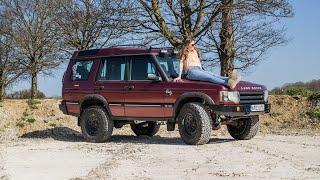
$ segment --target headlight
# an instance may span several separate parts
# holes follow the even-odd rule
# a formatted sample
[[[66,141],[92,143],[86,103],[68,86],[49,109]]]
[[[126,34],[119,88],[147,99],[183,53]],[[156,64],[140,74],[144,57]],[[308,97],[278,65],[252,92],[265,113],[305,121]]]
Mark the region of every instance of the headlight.
[[[220,101],[223,102],[230,102],[239,103],[240,101],[240,96],[238,91],[220,91]]]
[[[268,102],[268,98],[269,94],[268,96],[268,90],[265,90],[264,93],[264,101],[267,102]]]

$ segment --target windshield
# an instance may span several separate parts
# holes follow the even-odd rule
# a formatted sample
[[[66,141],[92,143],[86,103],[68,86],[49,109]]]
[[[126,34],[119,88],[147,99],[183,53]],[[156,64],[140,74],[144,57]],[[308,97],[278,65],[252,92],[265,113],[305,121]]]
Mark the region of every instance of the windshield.
[[[157,56],[157,58],[161,66],[166,73],[169,78],[177,78],[179,74],[179,64],[180,62],[177,56],[169,56],[165,55],[167,56]]]

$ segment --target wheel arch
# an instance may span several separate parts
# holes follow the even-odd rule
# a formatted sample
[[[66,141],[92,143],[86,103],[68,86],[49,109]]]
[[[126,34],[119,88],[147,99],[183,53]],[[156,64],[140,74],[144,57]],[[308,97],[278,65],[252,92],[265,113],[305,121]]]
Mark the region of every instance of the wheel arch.
[[[80,102],[80,116],[81,114],[85,108],[89,107],[93,105],[98,105],[102,106],[106,110],[109,115],[112,115],[110,109],[109,110],[109,105],[107,101],[103,96],[95,94],[92,94],[84,96]]]
[[[200,92],[189,92],[182,94],[176,101],[173,108],[173,116],[175,119],[178,115],[180,111],[184,104],[191,102],[199,102],[203,104],[209,105],[213,105],[215,104],[211,97],[204,93]]]

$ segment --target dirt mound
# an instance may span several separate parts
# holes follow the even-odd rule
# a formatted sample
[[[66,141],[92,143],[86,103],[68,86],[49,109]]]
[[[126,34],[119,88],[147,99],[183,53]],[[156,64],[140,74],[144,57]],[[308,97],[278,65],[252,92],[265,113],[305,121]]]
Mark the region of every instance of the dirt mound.
[[[79,130],[76,122],[77,122],[75,117],[65,115],[59,110],[58,105],[60,101],[51,99],[46,99],[44,100],[36,100],[31,102],[26,100],[6,100],[0,104],[0,141],[7,140],[11,140],[15,138],[29,133],[33,133],[38,132],[37,136],[48,136],[49,139],[52,136],[47,133],[52,134],[53,130],[58,127],[69,127],[76,130]],[[6,136],[3,135],[6,134]]]
[[[77,125],[77,121],[75,117],[65,115],[58,109],[59,100],[47,99],[43,100],[30,101],[24,100],[6,100],[0,104],[0,142],[5,140],[9,141],[21,136],[27,138],[51,138],[55,139],[72,138],[73,141],[80,141],[83,137],[77,132],[81,131]],[[271,96],[270,101],[272,105],[271,114],[261,116],[261,124],[260,131],[263,133],[270,133],[289,134],[296,133],[301,134],[316,133],[320,133],[320,119],[315,116],[311,116],[315,111],[316,107],[304,97],[278,96]],[[216,135],[221,135],[228,134],[224,127],[222,130],[212,132]],[[130,129],[127,126],[119,131],[126,134],[130,131],[130,134],[132,134]],[[163,126],[160,131],[165,131],[165,127]]]
[[[264,132],[285,134],[288,133],[292,134],[293,133],[303,134],[314,133],[320,133],[320,119],[315,115],[311,115],[318,112],[319,107],[315,106],[314,103],[309,101],[307,97],[293,96],[279,95],[277,96],[270,96],[269,100],[272,105],[270,114],[265,115],[261,116],[261,122],[260,131]]]

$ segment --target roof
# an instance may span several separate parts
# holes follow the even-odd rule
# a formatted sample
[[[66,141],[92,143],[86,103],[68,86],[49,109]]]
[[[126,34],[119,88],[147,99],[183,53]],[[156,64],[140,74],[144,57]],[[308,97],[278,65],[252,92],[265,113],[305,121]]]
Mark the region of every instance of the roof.
[[[163,51],[161,50],[165,50],[173,52],[174,51],[173,48],[169,49],[170,48],[162,48],[164,49],[156,48],[147,48],[127,47],[110,47],[112,48],[93,49],[91,50],[75,51],[72,57],[72,59],[77,59],[99,57],[117,56],[122,55],[131,55],[146,54],[150,54],[157,55]]]

